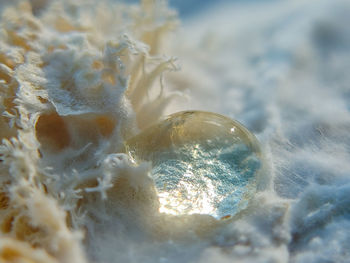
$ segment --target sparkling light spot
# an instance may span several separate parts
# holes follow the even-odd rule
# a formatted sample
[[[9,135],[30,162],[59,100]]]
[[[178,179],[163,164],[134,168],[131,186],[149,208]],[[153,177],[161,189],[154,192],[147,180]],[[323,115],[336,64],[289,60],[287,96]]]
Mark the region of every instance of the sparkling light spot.
[[[258,179],[262,165],[261,152],[256,137],[240,124],[228,118],[214,113],[196,111],[175,113],[165,120],[145,130],[140,134],[127,141],[126,146],[128,152],[136,162],[145,161],[152,161],[152,168],[151,174],[157,187],[161,213],[166,213],[175,215],[190,214],[208,214],[218,218],[232,216],[246,206],[249,199],[255,193]]]

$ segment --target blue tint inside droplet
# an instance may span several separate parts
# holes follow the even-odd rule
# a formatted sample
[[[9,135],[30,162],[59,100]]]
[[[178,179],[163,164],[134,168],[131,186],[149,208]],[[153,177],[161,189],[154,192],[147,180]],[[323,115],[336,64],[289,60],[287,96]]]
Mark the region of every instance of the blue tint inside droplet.
[[[257,178],[262,166],[261,155],[258,144],[254,136],[240,124],[217,114],[202,112],[183,112],[171,116],[164,121],[147,129],[139,135],[129,140],[127,146],[129,152],[136,161],[152,161],[152,167],[151,175],[155,182],[160,202],[159,212],[177,215],[188,214],[207,214],[217,218],[235,214],[246,206],[247,202],[256,189]]]

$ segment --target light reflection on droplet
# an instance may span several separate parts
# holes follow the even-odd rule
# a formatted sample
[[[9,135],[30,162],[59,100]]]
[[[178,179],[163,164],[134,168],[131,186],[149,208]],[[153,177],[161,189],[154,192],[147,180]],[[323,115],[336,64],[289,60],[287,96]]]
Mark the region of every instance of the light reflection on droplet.
[[[262,166],[262,159],[259,145],[255,137],[245,128],[240,124],[228,118],[214,113],[194,111],[173,114],[163,121],[145,130],[138,135],[128,140],[126,144],[127,151],[136,162],[145,161],[152,161],[152,168],[151,174],[157,187],[160,204],[160,212],[174,215],[193,214],[208,214],[220,218],[235,214],[247,205],[248,200],[256,190],[257,182]]]

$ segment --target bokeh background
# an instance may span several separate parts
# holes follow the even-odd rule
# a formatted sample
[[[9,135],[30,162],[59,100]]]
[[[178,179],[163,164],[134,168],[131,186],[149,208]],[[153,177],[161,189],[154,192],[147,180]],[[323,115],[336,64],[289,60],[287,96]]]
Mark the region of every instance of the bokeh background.
[[[264,147],[271,168],[268,187],[262,193],[268,200],[258,197],[261,206],[243,222],[235,222],[228,228],[233,231],[225,237],[233,242],[229,252],[214,248],[208,249],[202,262],[230,262],[238,259],[245,262],[347,262],[350,254],[350,164],[350,138],[349,134],[350,124],[350,74],[350,2],[341,0],[253,1],[194,1],[170,1],[170,5],[178,9],[181,19],[180,34],[174,41],[174,52],[179,58],[183,80],[173,85],[182,86],[189,99],[182,103],[177,103],[170,111],[192,108],[218,112],[238,120],[255,133]],[[285,215],[277,220],[278,211]],[[280,206],[281,202],[287,206],[285,211]]]

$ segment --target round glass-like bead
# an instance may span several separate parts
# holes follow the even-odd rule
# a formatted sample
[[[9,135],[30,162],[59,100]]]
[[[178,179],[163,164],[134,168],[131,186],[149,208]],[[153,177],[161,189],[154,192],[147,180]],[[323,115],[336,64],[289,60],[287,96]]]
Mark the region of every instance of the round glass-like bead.
[[[158,193],[160,205],[159,212],[176,215],[193,214],[207,214],[219,219],[223,217],[232,216],[245,207],[251,196],[255,193],[260,173],[262,169],[262,156],[258,141],[252,133],[239,123],[221,115],[209,112],[195,111],[186,111],[173,114],[164,120],[146,129],[126,142],[126,149],[128,153],[135,162],[148,161],[152,162],[151,176],[154,180]]]

